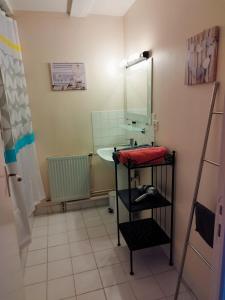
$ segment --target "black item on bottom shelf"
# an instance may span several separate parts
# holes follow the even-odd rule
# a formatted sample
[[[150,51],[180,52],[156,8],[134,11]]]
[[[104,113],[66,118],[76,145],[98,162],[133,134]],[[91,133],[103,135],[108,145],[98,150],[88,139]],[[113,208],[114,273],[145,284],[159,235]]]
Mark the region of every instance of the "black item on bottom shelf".
[[[195,206],[196,224],[196,230],[208,245],[213,248],[214,234],[215,218],[215,214],[212,212],[207,208],[198,202],[197,202]]]
[[[129,249],[134,251],[150,247],[169,243],[170,239],[167,235],[156,222],[152,219],[143,219],[137,221],[122,223],[119,224],[119,228],[126,242]]]

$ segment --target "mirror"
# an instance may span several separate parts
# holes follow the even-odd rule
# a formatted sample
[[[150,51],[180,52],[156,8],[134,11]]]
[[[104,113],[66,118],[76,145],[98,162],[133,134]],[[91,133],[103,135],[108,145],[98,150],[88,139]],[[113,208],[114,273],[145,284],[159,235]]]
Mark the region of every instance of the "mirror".
[[[134,121],[138,121],[148,123],[151,121],[152,97],[152,58],[147,59],[126,67],[125,72],[125,115],[128,120]]]

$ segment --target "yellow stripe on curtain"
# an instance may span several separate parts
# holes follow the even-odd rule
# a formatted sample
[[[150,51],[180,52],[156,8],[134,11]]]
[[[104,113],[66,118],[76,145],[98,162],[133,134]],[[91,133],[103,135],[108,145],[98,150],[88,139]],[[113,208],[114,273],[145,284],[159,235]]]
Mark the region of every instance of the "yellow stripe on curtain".
[[[13,42],[4,36],[2,35],[0,35],[0,42],[1,42],[10,48],[18,52],[21,52],[21,46],[18,44],[13,43]]]

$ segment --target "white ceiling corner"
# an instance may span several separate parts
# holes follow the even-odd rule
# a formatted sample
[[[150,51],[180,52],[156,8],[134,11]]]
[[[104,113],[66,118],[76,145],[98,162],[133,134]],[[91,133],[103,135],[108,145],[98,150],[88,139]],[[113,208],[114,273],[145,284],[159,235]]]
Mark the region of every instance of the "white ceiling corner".
[[[92,8],[91,14],[103,15],[120,16],[124,16],[132,5],[134,4],[136,0],[95,0],[95,2]]]
[[[88,16],[91,12],[94,4],[95,4],[96,0],[72,0],[72,4],[70,14],[71,16],[80,17],[84,17]]]
[[[70,16],[83,17],[93,14],[98,15],[123,16],[124,16],[132,5],[133,5],[136,0],[72,0],[72,3],[70,11]],[[11,6],[13,10],[37,11],[48,12],[60,12],[67,13],[68,4],[70,0],[7,0]]]
[[[25,11],[31,11],[50,12],[66,12],[67,10],[67,0],[8,0],[14,10]]]
[[[13,14],[13,10],[11,4],[8,0],[0,0],[0,8],[4,10],[8,16],[14,15]]]

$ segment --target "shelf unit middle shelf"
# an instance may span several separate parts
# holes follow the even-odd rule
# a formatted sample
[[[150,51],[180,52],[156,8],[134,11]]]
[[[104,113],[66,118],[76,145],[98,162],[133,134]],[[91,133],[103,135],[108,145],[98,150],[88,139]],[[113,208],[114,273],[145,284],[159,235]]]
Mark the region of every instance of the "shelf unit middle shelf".
[[[131,196],[131,204],[129,204],[129,189],[121,190],[118,191],[118,195],[121,200],[128,211],[133,212],[141,211],[144,210],[157,208],[171,206],[171,202],[168,201],[164,196],[159,193],[155,195],[148,195],[145,200],[138,202],[134,202],[134,200],[138,198],[140,194],[139,190],[137,188],[133,188],[130,190]]]

